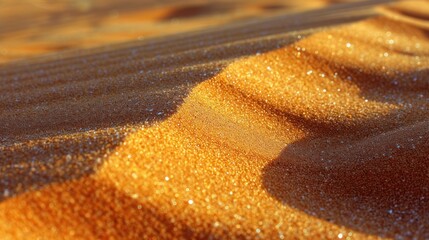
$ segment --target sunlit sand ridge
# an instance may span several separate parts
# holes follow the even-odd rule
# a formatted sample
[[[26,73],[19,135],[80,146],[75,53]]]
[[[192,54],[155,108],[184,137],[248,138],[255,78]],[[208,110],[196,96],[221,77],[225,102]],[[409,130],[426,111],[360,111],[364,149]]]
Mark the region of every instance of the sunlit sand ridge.
[[[216,40],[208,41],[196,34],[194,46],[166,41],[163,55],[146,45],[136,48],[126,47],[54,61],[17,63],[1,70],[1,105],[4,110],[0,116],[2,122],[1,157],[3,200],[0,204],[0,233],[8,238],[109,238],[205,238],[209,236],[228,238],[336,238],[353,239],[386,237],[425,238],[429,237],[429,173],[429,42],[427,14],[429,7],[427,1],[380,8],[381,15],[320,31],[282,34],[279,19],[274,18],[273,30],[264,36],[243,28],[240,37],[228,34],[232,27]],[[319,20],[337,24],[345,20],[322,13]],[[365,8],[361,17],[372,11]],[[413,4],[420,7],[414,12]]]

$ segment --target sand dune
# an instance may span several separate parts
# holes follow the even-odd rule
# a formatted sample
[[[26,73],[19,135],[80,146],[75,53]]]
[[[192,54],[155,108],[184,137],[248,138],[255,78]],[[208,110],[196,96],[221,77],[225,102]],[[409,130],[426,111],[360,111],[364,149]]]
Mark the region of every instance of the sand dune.
[[[40,238],[92,239],[193,238],[342,238],[346,239],[411,238],[424,239],[429,237],[429,123],[429,68],[428,1],[419,1],[380,6],[372,2],[349,3],[289,14],[278,13],[251,20],[232,21],[224,25],[191,32],[56,54],[0,65],[0,166],[1,172],[0,233],[5,239]]]

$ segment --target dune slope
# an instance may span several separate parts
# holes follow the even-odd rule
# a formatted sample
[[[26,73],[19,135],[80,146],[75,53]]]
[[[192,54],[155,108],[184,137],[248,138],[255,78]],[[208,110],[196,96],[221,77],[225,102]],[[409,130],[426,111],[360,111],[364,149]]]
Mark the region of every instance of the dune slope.
[[[5,238],[84,239],[124,238],[128,239],[157,238],[333,238],[360,239],[429,237],[429,111],[429,34],[427,16],[406,4],[381,7],[377,16],[371,4],[355,3],[289,16],[281,15],[260,20],[228,25],[216,29],[85,51],[8,64],[0,68],[1,175],[0,232]],[[423,0],[418,6],[429,11],[429,4]],[[297,27],[291,21],[299,17],[301,24]],[[317,15],[317,21],[308,18]],[[332,28],[312,29],[324,26]]]

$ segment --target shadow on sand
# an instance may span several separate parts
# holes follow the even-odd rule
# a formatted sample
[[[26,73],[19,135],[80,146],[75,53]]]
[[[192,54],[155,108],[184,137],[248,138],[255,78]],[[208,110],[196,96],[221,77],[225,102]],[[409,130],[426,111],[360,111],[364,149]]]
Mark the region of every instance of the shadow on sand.
[[[429,237],[428,225],[429,199],[429,123],[426,115],[420,112],[418,105],[414,110],[410,111],[402,109],[378,118],[343,124],[339,123],[324,123],[305,119],[297,120],[301,123],[298,127],[309,130],[312,135],[288,145],[277,158],[265,167],[262,174],[264,187],[274,197],[283,203],[313,216],[369,234],[385,237],[425,239]],[[365,75],[357,69],[345,69],[346,76],[352,74],[354,83],[360,88],[362,96],[366,99],[395,104],[395,100],[400,98],[394,87],[384,84],[390,82],[389,78],[373,75]],[[418,72],[420,81],[413,85],[403,85],[403,92],[427,92],[427,75]],[[407,104],[415,105],[425,104],[423,99],[406,99]],[[412,79],[413,73],[409,73],[408,79]]]

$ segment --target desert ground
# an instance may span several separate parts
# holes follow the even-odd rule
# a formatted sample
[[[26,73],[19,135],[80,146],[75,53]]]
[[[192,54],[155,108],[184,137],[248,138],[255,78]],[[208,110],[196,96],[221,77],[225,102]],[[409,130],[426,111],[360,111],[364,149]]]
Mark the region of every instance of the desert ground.
[[[316,1],[277,0],[227,1],[121,1],[81,0],[77,1],[3,0],[0,4],[0,237],[4,239],[429,239],[429,1]]]

